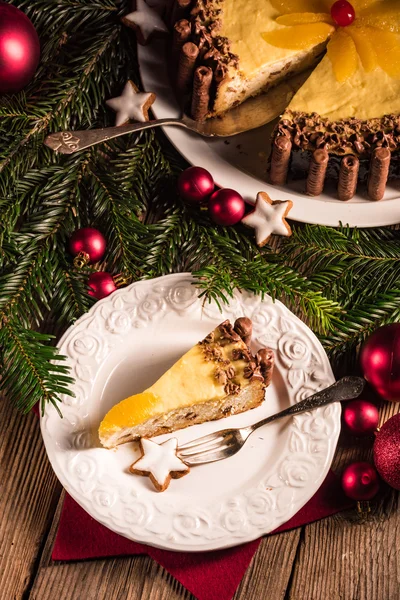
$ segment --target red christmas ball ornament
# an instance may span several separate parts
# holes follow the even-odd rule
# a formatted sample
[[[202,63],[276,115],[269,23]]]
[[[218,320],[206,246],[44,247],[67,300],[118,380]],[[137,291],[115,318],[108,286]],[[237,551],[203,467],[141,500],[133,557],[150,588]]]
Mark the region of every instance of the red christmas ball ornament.
[[[360,359],[361,365],[365,379],[372,385],[380,396],[385,399],[391,401],[400,401],[400,323],[385,326],[378,329],[371,335],[365,343],[361,351]]]
[[[93,297],[99,300],[108,296],[117,289],[115,282],[111,274],[106,272],[99,271],[97,272],[91,273],[88,279],[88,284],[91,289],[87,292]]]
[[[194,166],[187,169],[180,174],[178,181],[178,190],[181,197],[186,201],[192,203],[204,203],[214,190],[215,185],[212,175],[204,168]]]
[[[228,226],[234,225],[240,222],[245,212],[245,204],[241,195],[237,192],[229,188],[225,188],[214,192],[209,201],[209,211],[212,220],[219,225]]]
[[[331,16],[334,21],[337,25],[341,27],[345,27],[351,25],[355,18],[355,10],[351,3],[346,0],[338,0],[332,5],[331,10]]]
[[[343,410],[343,421],[348,431],[354,435],[358,436],[365,435],[371,435],[377,428],[379,421],[379,413],[377,407],[372,403],[361,399],[357,399],[346,403]]]
[[[0,1],[0,94],[11,93],[19,91],[30,82],[33,77],[39,62],[40,54],[40,45],[38,36],[34,27],[30,20],[22,11],[11,5]]]
[[[342,475],[342,487],[345,494],[352,499],[359,501],[366,501],[371,499],[376,495],[379,490],[379,481],[378,474],[373,465],[367,462],[354,462],[346,467]]]
[[[377,434],[374,445],[374,463],[382,479],[389,485],[395,489],[400,490],[400,414],[396,414],[385,423]]]
[[[75,256],[74,263],[76,267],[81,268],[90,262],[98,262],[104,255],[106,247],[106,241],[101,232],[94,228],[89,227],[85,227],[74,232],[69,241],[69,250],[72,255]]]

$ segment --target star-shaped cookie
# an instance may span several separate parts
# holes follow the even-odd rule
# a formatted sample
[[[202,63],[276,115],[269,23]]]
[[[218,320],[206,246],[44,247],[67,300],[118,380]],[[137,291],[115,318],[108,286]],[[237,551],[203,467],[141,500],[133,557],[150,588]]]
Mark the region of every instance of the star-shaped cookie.
[[[158,444],[150,439],[140,438],[140,448],[143,456],[130,466],[129,472],[149,477],[158,492],[164,491],[169,485],[171,478],[179,478],[189,473],[190,469],[176,454],[177,448],[177,438],[172,438],[161,444]]]
[[[154,102],[156,98],[155,94],[150,92],[140,92],[133,82],[128,80],[122,92],[121,96],[107,100],[106,99],[106,104],[116,112],[116,127],[127,123],[131,120],[142,122],[149,121],[149,117],[148,113],[149,109]]]
[[[242,223],[247,226],[255,229],[256,242],[258,246],[262,247],[267,243],[272,234],[286,236],[290,236],[292,232],[290,227],[285,218],[293,206],[293,202],[289,200],[285,201],[273,201],[266,192],[259,192],[256,199],[255,210],[243,217]]]
[[[168,33],[168,29],[164,22],[156,11],[146,4],[145,0],[137,0],[135,11],[126,15],[122,18],[122,22],[126,25],[134,29],[136,33],[138,42],[142,45],[147,44],[152,35],[159,34]]]

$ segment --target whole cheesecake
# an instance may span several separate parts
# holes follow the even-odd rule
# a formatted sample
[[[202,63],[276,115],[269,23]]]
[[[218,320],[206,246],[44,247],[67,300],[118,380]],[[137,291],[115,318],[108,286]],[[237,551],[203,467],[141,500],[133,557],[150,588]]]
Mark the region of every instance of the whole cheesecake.
[[[321,194],[328,179],[334,180],[339,200],[350,200],[355,193],[359,183],[366,183],[368,196],[372,201],[383,198],[388,178],[400,178],[400,0],[352,0],[344,3],[326,0],[173,0],[172,20],[174,24],[173,51],[179,97],[188,100],[188,110],[194,119],[199,120],[221,114],[252,96],[268,89],[289,76],[316,65],[309,77],[291,99],[273,134],[270,162],[270,182],[276,185],[284,185],[289,177],[306,178],[306,193],[315,197]],[[272,102],[272,95],[266,92],[265,102]]]
[[[272,350],[263,348],[253,357],[248,347],[250,341],[252,325],[250,319],[243,317],[236,320],[234,327],[226,320],[205,338],[194,346],[184,355],[150,387],[141,393],[133,395],[118,403],[106,414],[99,427],[99,437],[103,446],[111,448],[123,443],[145,437],[151,437],[170,432],[207,421],[219,419],[254,408],[260,405],[264,399],[265,389],[270,383],[272,377],[274,358]]]

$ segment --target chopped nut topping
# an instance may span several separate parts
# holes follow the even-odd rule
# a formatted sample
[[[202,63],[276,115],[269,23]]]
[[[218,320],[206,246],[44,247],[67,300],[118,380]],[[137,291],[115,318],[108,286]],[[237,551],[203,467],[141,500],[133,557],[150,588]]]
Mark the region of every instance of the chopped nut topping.
[[[232,365],[228,367],[225,372],[227,376],[228,379],[233,379],[236,373],[235,369]]]
[[[226,373],[223,369],[219,368],[217,368],[214,375],[220,385],[226,385],[228,381],[228,377]]]

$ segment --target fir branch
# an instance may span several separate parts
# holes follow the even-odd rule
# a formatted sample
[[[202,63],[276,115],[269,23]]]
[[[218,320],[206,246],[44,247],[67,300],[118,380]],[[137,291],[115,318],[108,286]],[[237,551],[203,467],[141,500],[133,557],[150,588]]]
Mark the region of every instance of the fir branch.
[[[61,394],[72,395],[68,387],[74,380],[66,374],[70,371],[67,366],[58,363],[66,358],[59,355],[56,349],[48,344],[54,337],[26,329],[12,320],[4,322],[0,332],[0,352],[3,371],[0,381],[0,390],[4,392],[24,414],[29,412],[36,403],[40,402],[42,412],[43,414],[46,403],[51,402],[61,415],[58,405]],[[52,361],[58,361],[55,365]]]
[[[331,360],[336,367],[341,367],[354,368],[360,346],[376,328],[394,322],[400,321],[400,289],[390,290],[383,294],[378,294],[366,301],[358,304],[349,309],[343,319],[342,323],[338,323],[335,331],[327,336],[322,336],[321,340]]]
[[[384,293],[397,285],[400,277],[400,237],[398,232],[386,229],[364,230],[345,228],[336,229],[318,226],[306,226],[302,228],[295,228],[293,237],[283,246],[281,251],[284,257],[298,270],[312,273],[310,280],[323,289],[326,295],[348,306],[362,299],[366,299],[372,294]]]

